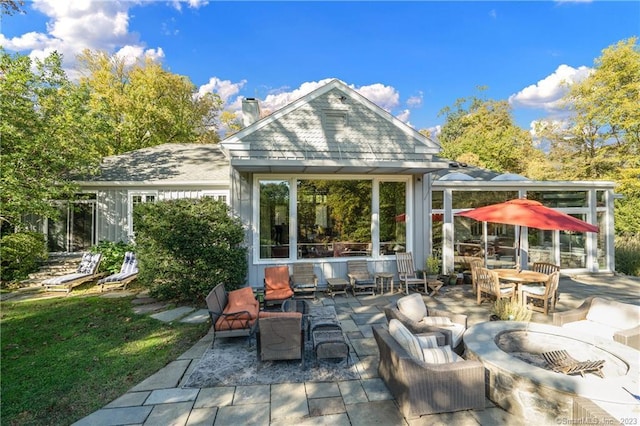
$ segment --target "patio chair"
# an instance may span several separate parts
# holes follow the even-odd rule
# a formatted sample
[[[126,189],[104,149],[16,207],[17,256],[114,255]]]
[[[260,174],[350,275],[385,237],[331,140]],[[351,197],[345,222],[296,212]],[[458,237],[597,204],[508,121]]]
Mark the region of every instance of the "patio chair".
[[[289,269],[287,265],[282,265],[278,266],[274,266],[266,267],[264,271],[264,290],[265,288],[264,297],[265,306],[276,305],[281,305],[283,301],[293,297],[294,293],[290,285]]]
[[[353,260],[347,262],[348,275],[353,296],[366,294],[375,295],[375,277],[368,271],[368,262],[365,260]]]
[[[550,276],[553,272],[560,272],[560,266],[551,263],[543,262],[535,262],[532,267],[532,271],[543,273]],[[559,299],[559,291],[557,288],[554,294],[554,307]]]
[[[255,331],[257,324],[259,309],[259,303],[254,297],[252,287],[247,287],[229,292],[225,290],[224,284],[219,284],[206,296],[206,301],[214,332],[213,339],[214,344],[216,337],[250,337]]]
[[[408,294],[409,288],[411,286],[417,287],[422,286],[425,294],[427,291],[427,280],[425,275],[423,278],[418,278],[414,265],[412,254],[411,252],[398,252],[396,255],[397,269],[401,286],[401,288],[404,283],[405,293]]]
[[[290,278],[290,283],[294,293],[294,297],[307,298],[314,298],[315,300],[316,295],[318,279],[314,272],[314,267],[313,263],[306,263],[294,263],[292,267],[292,274]]]
[[[372,330],[380,354],[378,373],[396,400],[402,413],[408,420],[427,414],[451,412],[474,409],[484,410],[485,402],[485,373],[483,365],[480,361],[460,359],[456,358],[453,362],[433,363],[416,360],[382,325],[373,325]]]
[[[115,289],[126,289],[128,284],[137,278],[138,270],[138,263],[134,253],[132,252],[125,252],[124,260],[119,273],[113,274],[101,279],[97,283],[100,287],[100,291]]]
[[[469,261],[470,271],[471,269],[472,286],[472,290],[475,295],[477,292],[477,278],[478,272],[480,268],[484,267],[484,263],[482,259],[473,259]]]
[[[557,271],[550,274],[546,285],[520,285],[520,299],[523,305],[528,305],[531,310],[542,312],[547,315],[551,309],[552,313],[555,309],[555,295],[558,287],[559,279],[559,272]]]
[[[516,299],[516,283],[501,283],[498,276],[495,272],[485,268],[479,268],[477,271],[477,304],[482,304],[482,296],[485,295],[492,299],[510,298],[512,301]]]
[[[257,343],[257,352],[259,361],[280,360],[303,360],[304,356],[304,330],[302,326],[302,322],[303,314],[298,312],[269,312],[263,311],[259,313]]]
[[[93,254],[89,253],[85,253],[75,273],[50,278],[43,281],[42,284],[47,291],[66,291],[68,294],[72,289],[72,288],[85,283],[95,281],[104,275],[104,273],[97,273],[102,256],[100,253]]]

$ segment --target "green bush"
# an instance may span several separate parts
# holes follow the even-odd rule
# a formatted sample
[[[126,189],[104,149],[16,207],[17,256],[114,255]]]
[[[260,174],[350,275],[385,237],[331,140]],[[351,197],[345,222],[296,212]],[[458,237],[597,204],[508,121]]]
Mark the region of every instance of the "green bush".
[[[120,242],[112,242],[104,241],[93,247],[92,246],[91,253],[101,253],[102,257],[99,268],[99,272],[106,272],[109,274],[114,274],[119,272],[123,262],[125,253],[128,251],[135,251],[134,245],[130,243]]]
[[[245,284],[247,273],[247,249],[242,245],[244,241],[244,230],[239,219],[231,216],[226,203],[208,198],[199,200],[184,199],[141,204],[135,206],[133,214],[135,226],[136,253],[140,270],[138,282],[150,288],[150,295],[162,299],[172,299],[202,302],[211,289],[222,282],[229,291]]]
[[[625,236],[616,236],[615,241],[615,267],[616,271],[625,274],[635,276],[640,276],[640,235],[627,235]]]
[[[21,232],[3,235],[0,241],[0,277],[3,282],[15,281],[26,279],[29,273],[36,271],[42,262],[48,258],[48,253],[45,239],[43,234],[35,232]]]

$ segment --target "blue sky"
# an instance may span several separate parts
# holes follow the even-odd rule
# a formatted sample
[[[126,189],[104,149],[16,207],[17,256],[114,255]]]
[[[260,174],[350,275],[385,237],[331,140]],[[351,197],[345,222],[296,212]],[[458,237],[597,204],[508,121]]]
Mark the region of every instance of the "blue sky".
[[[554,119],[563,116],[557,102],[564,92],[563,83],[575,82],[587,75],[604,48],[640,33],[640,1],[613,2],[607,1],[480,1],[310,2],[176,1],[34,0],[25,4],[26,15],[2,16],[0,43],[6,50],[43,58],[54,49],[62,53],[68,73],[74,79],[75,56],[84,49],[103,50],[132,59],[146,54],[161,60],[166,70],[189,77],[200,91],[213,91],[223,96],[226,110],[239,111],[241,97],[257,97],[264,110],[274,111],[319,86],[326,79],[338,78],[416,129],[435,128],[444,121],[438,114],[443,107],[452,106],[458,98],[480,95],[495,100],[510,100],[516,122],[528,130],[533,120]],[[476,90],[480,85],[488,88],[481,94]]]

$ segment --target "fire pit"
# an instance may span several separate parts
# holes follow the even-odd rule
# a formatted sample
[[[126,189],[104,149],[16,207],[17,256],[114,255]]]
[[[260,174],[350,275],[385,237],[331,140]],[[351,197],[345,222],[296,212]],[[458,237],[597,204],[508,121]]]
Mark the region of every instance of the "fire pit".
[[[468,329],[464,337],[467,358],[480,360],[488,371],[487,396],[496,404],[515,415],[539,424],[543,421],[551,424],[585,415],[584,404],[591,405],[590,413],[597,411],[617,421],[624,418],[640,418],[640,404],[629,392],[640,393],[639,376],[640,351],[618,343],[580,334],[550,325],[508,321],[492,321],[479,324]],[[565,351],[568,356],[578,362],[595,362],[600,365],[598,371],[603,377],[588,371],[573,376],[554,371],[553,366],[546,361],[543,354]]]

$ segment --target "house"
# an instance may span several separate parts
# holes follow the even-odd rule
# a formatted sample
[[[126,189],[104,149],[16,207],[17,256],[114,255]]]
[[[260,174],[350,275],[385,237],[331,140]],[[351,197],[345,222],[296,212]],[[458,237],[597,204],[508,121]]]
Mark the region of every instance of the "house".
[[[371,271],[395,271],[395,252],[412,251],[417,267],[423,265],[428,253],[438,253],[442,258],[444,271],[454,267],[458,255],[482,255],[488,262],[513,263],[514,226],[485,226],[454,215],[458,210],[519,197],[540,198],[544,202],[601,227],[598,235],[573,234],[560,231],[523,232],[524,263],[540,258],[561,263],[567,271],[613,271],[613,182],[535,182],[519,176],[499,176],[489,171],[468,167],[439,157],[440,146],[337,80],[332,81],[262,119],[257,99],[243,100],[244,129],[216,145],[167,144],[106,158],[97,177],[81,182],[82,195],[66,206],[68,216],[80,211],[69,206],[85,205],[81,220],[67,217],[65,224],[41,224],[55,243],[49,247],[73,252],[101,240],[128,240],[135,230],[131,212],[134,204],[174,198],[210,196],[226,200],[245,226],[249,257],[249,284],[260,287],[266,266],[304,261],[313,263],[322,287],[330,277],[346,277],[346,261],[352,257],[368,259]],[[493,250],[480,243],[490,238]]]

